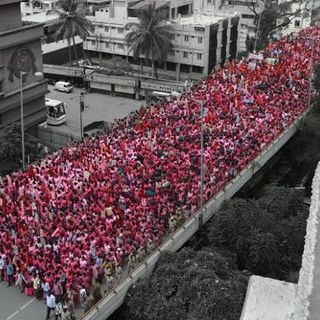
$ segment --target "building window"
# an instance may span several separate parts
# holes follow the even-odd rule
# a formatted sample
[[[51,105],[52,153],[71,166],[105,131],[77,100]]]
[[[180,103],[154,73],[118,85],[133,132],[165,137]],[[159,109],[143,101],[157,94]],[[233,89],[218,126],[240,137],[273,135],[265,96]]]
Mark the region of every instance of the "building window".
[[[197,59],[200,60],[202,59],[202,54],[201,53],[197,53]]]
[[[105,44],[106,49],[107,48],[111,47],[110,46],[110,45],[107,41]]]
[[[180,34],[177,34],[177,37],[180,37]]]
[[[109,27],[105,27],[105,32],[109,32]]]
[[[173,50],[170,50],[169,53],[170,56],[174,56],[174,54],[175,54]]]
[[[300,27],[300,20],[295,20],[294,25],[296,27]]]
[[[252,21],[255,17],[255,15],[246,14],[242,14],[242,18],[245,19],[252,19]]]
[[[202,44],[203,37],[202,39],[202,37],[198,37],[198,43],[201,44]]]
[[[197,73],[202,73],[203,71],[203,67],[199,66],[192,66],[192,72]]]
[[[183,52],[183,58],[188,58],[188,52]]]
[[[118,49],[119,49],[123,50],[124,48],[124,44],[118,43]]]
[[[175,35],[173,34],[169,34],[169,38],[170,40],[174,40],[175,39]]]
[[[96,41],[92,41],[92,45],[96,45]]]
[[[118,33],[121,34],[123,33],[123,28],[118,28]]]
[[[208,0],[208,4],[211,4],[212,1],[210,0]]]
[[[189,41],[189,36],[187,35],[184,36],[184,41],[187,42]]]

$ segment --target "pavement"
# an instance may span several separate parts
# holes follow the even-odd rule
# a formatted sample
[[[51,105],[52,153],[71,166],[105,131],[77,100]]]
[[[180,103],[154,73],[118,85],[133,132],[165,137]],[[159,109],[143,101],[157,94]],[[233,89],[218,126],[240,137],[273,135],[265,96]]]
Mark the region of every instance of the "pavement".
[[[138,110],[141,106],[146,104],[144,100],[137,100],[121,97],[112,96],[101,93],[89,93],[84,95],[84,100],[85,108],[82,114],[83,127],[95,121],[101,121],[114,122],[115,119],[121,119],[128,115],[131,111]],[[76,88],[70,93],[59,92],[54,90],[54,86],[50,85],[47,87],[51,91],[46,97],[62,101],[67,104],[66,113],[66,123],[58,126],[49,126],[56,131],[65,133],[76,137],[80,137],[80,93],[85,91],[82,89]]]

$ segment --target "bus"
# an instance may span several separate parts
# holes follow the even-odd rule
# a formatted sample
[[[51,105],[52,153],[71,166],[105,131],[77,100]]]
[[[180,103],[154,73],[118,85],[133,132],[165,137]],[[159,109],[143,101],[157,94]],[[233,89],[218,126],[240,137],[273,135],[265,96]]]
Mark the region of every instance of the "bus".
[[[170,101],[171,97],[179,97],[182,95],[179,92],[173,91],[170,93],[169,92],[153,91],[151,94],[151,101],[155,102],[164,101]]]
[[[47,109],[47,124],[50,125],[59,125],[63,124],[66,120],[66,111],[65,113],[66,104],[58,100],[56,100],[45,98],[45,102]]]

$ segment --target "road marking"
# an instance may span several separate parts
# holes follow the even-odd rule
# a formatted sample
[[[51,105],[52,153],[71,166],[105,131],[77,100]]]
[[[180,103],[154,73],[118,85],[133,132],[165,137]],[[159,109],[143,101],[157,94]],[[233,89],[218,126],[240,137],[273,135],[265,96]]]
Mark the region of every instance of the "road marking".
[[[34,301],[35,301],[36,298],[34,297],[33,299],[26,303],[19,309],[16,311],[5,320],[8,320],[12,318],[17,314],[24,309],[30,304]]]

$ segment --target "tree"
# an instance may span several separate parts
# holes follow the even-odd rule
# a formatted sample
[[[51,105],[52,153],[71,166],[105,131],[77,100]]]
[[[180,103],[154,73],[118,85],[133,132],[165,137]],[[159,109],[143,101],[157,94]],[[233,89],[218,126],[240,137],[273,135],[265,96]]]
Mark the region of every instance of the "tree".
[[[20,125],[16,124],[12,124],[4,128],[0,133],[0,175],[6,174],[21,168],[22,151],[21,144],[21,129]],[[38,139],[26,133],[25,134],[25,154],[29,157],[31,162],[38,160],[44,157],[45,153],[44,148]]]
[[[86,9],[85,4],[83,0],[59,0],[57,3],[57,7],[61,9],[54,9],[47,11],[47,15],[54,14],[58,15],[58,20],[51,28],[55,30],[54,35],[54,40],[57,41],[61,39],[61,38],[67,40],[68,44],[69,58],[70,65],[72,61],[71,46],[71,39],[73,43],[74,58],[77,60],[77,51],[75,43],[75,36],[79,36],[82,40],[86,40],[87,36],[89,36],[90,32],[93,28],[92,22],[85,17]],[[84,57],[85,55],[84,48],[82,47]]]
[[[236,253],[238,266],[241,270],[245,269],[255,274],[265,276],[273,277],[284,280],[289,272],[300,270],[301,258],[303,252],[306,223],[306,219],[308,215],[308,210],[303,204],[303,192],[294,189],[284,187],[268,186],[257,199],[243,200],[245,199],[234,199],[224,203],[220,210],[207,224],[208,236],[209,242],[211,246],[220,247],[224,247]]]
[[[170,50],[174,47],[170,40],[170,33],[172,29],[171,25],[166,24],[163,16],[156,8],[156,1],[141,10],[138,16],[140,22],[136,23],[133,22],[126,24],[125,28],[131,30],[126,36],[126,41],[128,46],[133,53],[134,58],[137,59],[144,57],[151,60],[153,77],[157,78],[157,63],[161,63],[165,61]]]
[[[233,263],[219,254],[213,249],[206,248],[200,251],[195,251],[189,248],[185,248],[177,253],[163,253],[153,273],[149,278],[138,282],[128,291],[124,306],[124,310],[125,316],[121,319],[150,320],[179,320],[183,319],[190,320],[231,319],[239,319],[245,297],[248,278],[247,274],[232,269]]]
[[[272,0],[245,0],[244,3],[255,16],[254,23],[257,27],[257,34],[256,49],[259,50],[265,47],[273,34],[288,26],[292,22],[294,18],[301,14],[302,10],[301,6],[305,3],[301,0],[295,0],[287,1],[279,3],[278,1]],[[251,37],[247,43],[247,47],[249,51],[253,51],[255,39]],[[299,3],[299,8],[295,10],[292,10],[292,4]],[[263,6],[263,10],[257,10],[258,6]]]

